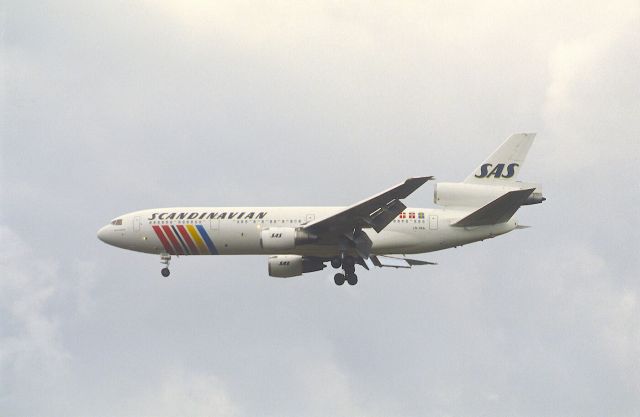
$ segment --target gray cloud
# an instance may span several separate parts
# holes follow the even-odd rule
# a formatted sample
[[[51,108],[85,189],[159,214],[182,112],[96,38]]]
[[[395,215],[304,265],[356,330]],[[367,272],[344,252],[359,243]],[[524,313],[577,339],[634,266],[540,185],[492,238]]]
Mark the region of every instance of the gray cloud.
[[[0,175],[0,412],[3,416],[341,415],[405,415],[632,416],[640,409],[640,322],[638,272],[638,118],[639,10],[636,2],[524,5],[507,3],[372,5],[357,2],[269,3],[270,4],[190,2],[14,2],[5,6],[2,51],[3,85]],[[422,256],[440,264],[430,269],[364,272],[356,288],[335,288],[327,271],[288,281],[268,278],[264,257],[187,258],[172,261],[172,280],[160,278],[158,258],[113,249],[96,240],[95,230],[119,213],[147,207],[179,205],[346,205],[415,174],[430,174],[444,180],[460,180],[510,132],[539,131],[522,179],[541,182],[549,198],[545,205],[523,208],[519,219],[535,227],[476,245]],[[409,199],[411,205],[431,206],[431,189],[426,186]]]

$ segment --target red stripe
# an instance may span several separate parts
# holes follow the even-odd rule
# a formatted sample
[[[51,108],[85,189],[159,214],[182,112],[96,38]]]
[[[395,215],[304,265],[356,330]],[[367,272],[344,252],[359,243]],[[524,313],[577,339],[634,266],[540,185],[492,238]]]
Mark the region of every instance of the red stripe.
[[[162,228],[170,240],[174,248],[176,248],[178,256],[179,255],[184,255],[184,252],[179,242],[174,235],[172,230],[171,230],[170,226],[164,225],[163,224]]]
[[[199,254],[199,252],[197,248],[191,238],[188,232],[183,225],[177,225],[178,230],[189,247],[190,251],[194,254]]]
[[[156,225],[152,226],[152,227],[156,234],[159,239],[163,245],[168,254],[175,254],[169,242],[168,242],[159,226]]]

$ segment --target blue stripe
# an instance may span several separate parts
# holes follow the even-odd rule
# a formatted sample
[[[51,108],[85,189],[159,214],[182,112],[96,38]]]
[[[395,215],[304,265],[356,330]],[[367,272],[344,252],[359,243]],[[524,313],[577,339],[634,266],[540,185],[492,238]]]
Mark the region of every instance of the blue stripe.
[[[219,254],[215,246],[206,231],[203,225],[197,224],[196,227],[200,233],[200,234],[205,242],[211,254],[215,255]]]
[[[173,229],[174,233],[181,244],[186,254],[189,255],[191,254],[188,247],[183,240],[179,232],[174,225],[170,227]]]

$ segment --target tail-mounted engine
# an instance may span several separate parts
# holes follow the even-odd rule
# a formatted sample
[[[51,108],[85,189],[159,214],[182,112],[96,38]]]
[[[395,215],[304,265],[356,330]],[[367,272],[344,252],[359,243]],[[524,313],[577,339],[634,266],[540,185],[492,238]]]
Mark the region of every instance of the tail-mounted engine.
[[[278,255],[274,256],[270,256],[268,260],[268,274],[273,277],[286,278],[298,276],[302,275],[304,273],[318,271],[323,269],[327,266],[322,261],[316,258],[312,258],[295,255]]]
[[[260,235],[260,243],[262,248],[266,250],[279,251],[291,249],[299,245],[311,243],[315,242],[319,238],[315,235],[308,232],[301,228],[274,227],[263,230]]]

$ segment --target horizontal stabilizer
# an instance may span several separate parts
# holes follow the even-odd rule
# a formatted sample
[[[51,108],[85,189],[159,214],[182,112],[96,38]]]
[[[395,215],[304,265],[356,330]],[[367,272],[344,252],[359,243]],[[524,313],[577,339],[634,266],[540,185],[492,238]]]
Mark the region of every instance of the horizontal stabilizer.
[[[422,265],[436,265],[436,263],[402,257],[386,256],[381,255],[379,256],[371,256],[370,258],[374,265],[378,267],[383,267],[404,268],[408,269],[413,266]]]
[[[512,191],[505,194],[470,214],[452,225],[456,227],[465,227],[491,225],[507,222],[527,199],[533,192],[536,188]]]

